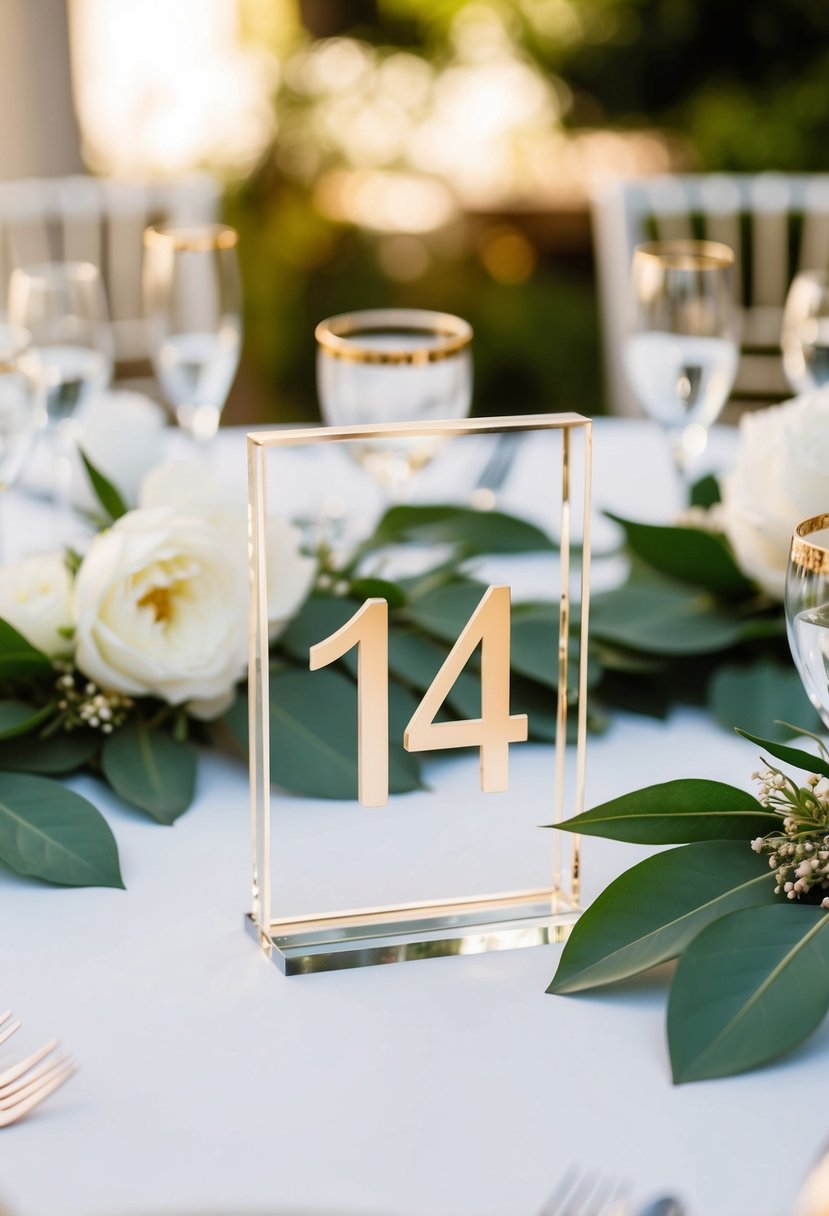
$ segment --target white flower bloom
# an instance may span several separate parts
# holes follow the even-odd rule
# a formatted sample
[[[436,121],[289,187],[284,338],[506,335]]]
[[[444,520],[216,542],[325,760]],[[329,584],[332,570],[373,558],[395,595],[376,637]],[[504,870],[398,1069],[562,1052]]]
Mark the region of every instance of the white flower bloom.
[[[71,628],[71,579],[62,553],[56,552],[32,557],[0,567],[0,617],[14,627],[29,643],[49,656],[59,655],[71,650],[71,643],[60,632]]]
[[[212,717],[226,706],[234,686],[244,673],[247,655],[247,584],[245,551],[230,532],[216,527],[205,516],[180,514],[169,508],[131,511],[107,531],[96,536],[76,576],[74,594],[77,667],[104,689],[135,695],[154,695],[174,705],[196,701],[193,712]]]
[[[829,499],[829,389],[809,393],[781,405],[744,414],[740,423],[740,447],[734,469],[722,479],[723,502],[720,518],[742,571],[775,598],[782,599],[791,533],[798,522],[826,510]]]
[[[140,497],[141,507],[174,507],[184,511],[202,514],[231,538],[244,555],[247,550],[247,507],[243,492],[235,493],[224,483],[218,482],[204,463],[198,460],[181,460],[160,465],[149,473],[142,484]],[[294,525],[279,516],[270,516],[267,529],[268,608],[270,640],[274,640],[296,613],[310,592],[316,572],[316,560],[301,552],[301,535]]]
[[[165,417],[161,407],[143,394],[130,391],[119,390],[100,394],[92,400],[77,420],[82,428],[79,444],[94,466],[109,479],[129,505],[135,505],[144,475],[161,459],[164,439]],[[84,510],[95,510],[98,505],[79,455],[73,470],[73,500]]]

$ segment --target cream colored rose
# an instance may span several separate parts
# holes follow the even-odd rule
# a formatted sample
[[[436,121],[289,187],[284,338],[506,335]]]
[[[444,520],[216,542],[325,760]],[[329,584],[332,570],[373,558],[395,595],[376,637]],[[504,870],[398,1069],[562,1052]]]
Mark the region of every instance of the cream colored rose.
[[[792,531],[799,521],[829,510],[829,390],[821,390],[777,406],[745,414],[740,421],[740,444],[735,468],[722,479],[722,524],[742,571],[776,599],[783,599],[786,567]]]
[[[34,556],[0,567],[0,617],[14,627],[29,643],[49,656],[60,655],[71,651],[71,643],[62,631],[67,631],[72,626],[71,603],[71,580],[62,552]]]
[[[104,689],[135,695],[153,695],[172,704],[185,704],[196,716],[215,717],[230,702],[235,684],[244,674],[247,656],[247,577],[245,551],[230,531],[215,527],[206,516],[182,514],[168,508],[131,511],[94,540],[76,576],[74,592],[77,667]]]
[[[237,486],[235,492],[225,482],[220,482],[200,460],[169,462],[152,470],[142,483],[140,500],[143,507],[167,506],[203,514],[218,528],[233,536],[244,553],[247,545],[247,514],[243,487]],[[296,613],[311,591],[317,567],[316,560],[301,551],[302,539],[298,528],[280,516],[270,516],[267,529],[268,609],[270,639],[274,640]]]

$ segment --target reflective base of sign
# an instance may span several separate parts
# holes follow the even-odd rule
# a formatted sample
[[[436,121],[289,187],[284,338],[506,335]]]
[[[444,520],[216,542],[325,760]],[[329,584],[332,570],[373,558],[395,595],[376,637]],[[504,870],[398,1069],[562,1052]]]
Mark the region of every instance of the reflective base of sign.
[[[532,892],[509,897],[362,912],[303,921],[272,922],[268,933],[261,930],[250,913],[245,918],[246,928],[284,975],[296,975],[390,963],[564,942],[581,911],[571,905],[566,896],[545,892]]]

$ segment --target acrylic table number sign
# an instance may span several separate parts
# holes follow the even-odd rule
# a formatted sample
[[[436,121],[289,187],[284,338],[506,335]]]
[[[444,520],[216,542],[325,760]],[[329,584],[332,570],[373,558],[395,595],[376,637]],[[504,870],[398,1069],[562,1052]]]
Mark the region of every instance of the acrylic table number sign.
[[[531,945],[563,940],[578,915],[578,842],[547,827],[582,810],[585,775],[591,420],[575,414],[274,430],[249,435],[251,630],[249,723],[253,849],[253,904],[246,927],[285,975]],[[443,526],[447,501],[467,511],[479,471],[500,439],[517,431],[532,490],[524,502],[504,501],[503,511],[527,520],[507,540],[501,510],[480,517],[479,542],[466,552]],[[418,491],[418,501],[444,505],[432,511],[394,507],[376,528],[384,506],[348,448],[371,440],[422,441],[426,436],[440,442],[438,455]],[[275,532],[288,519],[303,532],[306,551],[319,561],[316,588],[273,648],[273,597],[279,598],[280,561]],[[303,796],[287,777],[301,763],[309,779]],[[571,563],[573,514],[581,559]]]

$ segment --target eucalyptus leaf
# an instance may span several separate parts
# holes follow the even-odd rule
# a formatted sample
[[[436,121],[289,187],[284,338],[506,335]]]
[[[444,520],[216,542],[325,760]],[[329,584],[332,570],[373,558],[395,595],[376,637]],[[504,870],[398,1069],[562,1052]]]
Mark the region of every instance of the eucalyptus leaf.
[[[30,644],[16,629],[4,620],[0,618],[0,679],[8,679],[43,678],[54,672],[53,664],[49,658]]]
[[[310,648],[330,636],[347,623],[362,605],[357,599],[323,594],[314,594],[309,598],[278,639],[277,647],[307,669],[310,661]],[[340,660],[354,675],[357,669],[357,651],[356,647]]]
[[[794,1048],[817,1028],[829,1008],[829,914],[819,907],[778,901],[774,906],[737,910],[707,926],[689,945],[679,962],[670,993],[667,1020],[668,1038],[674,1081],[678,1083],[736,1074],[756,1068]]]
[[[406,594],[400,584],[377,577],[366,576],[353,579],[350,585],[350,597],[360,602],[370,598],[381,598],[387,600],[390,611],[403,606],[406,602]]]
[[[751,794],[721,782],[693,778],[674,780],[641,789],[617,798],[553,826],[561,830],[641,844],[672,844],[708,840],[749,840],[781,826],[779,816],[764,810]]]
[[[92,488],[101,506],[111,520],[115,521],[128,512],[128,508],[119,492],[113,484],[92,462],[83,450],[78,448]]]
[[[760,737],[741,729],[737,729],[738,734],[761,748],[777,759],[805,772],[819,774],[825,777],[829,777],[829,762],[822,757],[778,742]]]
[[[101,764],[104,775],[115,792],[128,803],[146,812],[160,824],[170,825],[190,806],[194,795],[198,754],[191,745],[176,741],[162,731],[152,731],[142,720],[135,720],[120,728],[106,739],[101,752]]]
[[[53,705],[37,708],[15,700],[2,700],[0,704],[0,740],[5,740],[24,735],[41,725],[55,713]]]
[[[607,514],[624,529],[628,546],[640,557],[662,573],[675,580],[701,587],[719,597],[730,599],[744,598],[755,591],[754,585],[742,574],[724,537],[704,530],[688,527],[651,525],[628,520],[609,512]]]
[[[696,934],[710,922],[736,909],[774,901],[775,874],[769,868],[765,858],[754,854],[745,842],[716,840],[690,844],[664,851],[640,862],[611,883],[579,918],[568,938],[555,977],[547,991],[553,993],[573,993],[613,983],[679,956]]]
[[[56,782],[43,777],[17,773],[5,774],[0,789],[0,860],[20,874],[67,886],[123,887],[115,839],[104,818],[85,798]]]
[[[394,677],[419,692],[426,692],[446,658],[449,648],[419,634],[392,628],[389,637],[389,670]],[[454,682],[447,697],[447,705],[455,715],[465,718],[480,717],[480,674],[474,670],[475,660],[474,654],[466,667]]]
[[[400,505],[389,508],[380,521],[370,544],[374,546],[411,542],[425,544],[455,544],[474,554],[513,554],[555,550],[557,546],[547,534],[526,520],[498,511],[482,511],[455,505],[431,505]]]
[[[740,617],[720,608],[708,593],[668,582],[637,582],[595,596],[591,609],[591,634],[595,639],[653,655],[677,656],[716,653],[729,649],[743,640],[744,624]]]
[[[796,670],[789,664],[785,666],[772,661],[760,661],[749,665],[728,664],[718,668],[710,681],[708,693],[708,704],[718,722],[727,728],[741,727],[743,731],[760,732],[777,718],[804,720],[810,727],[819,724],[819,719],[805,692]],[[774,725],[773,738],[783,741],[791,737],[785,726]]]
[[[418,597],[405,611],[405,618],[432,636],[453,645],[479,604],[487,589],[486,585],[470,579],[461,578]]]
[[[16,771],[47,774],[65,774],[81,768],[95,756],[101,747],[102,735],[91,730],[80,729],[69,732],[59,731],[43,739],[33,734],[0,743],[0,771]]]

